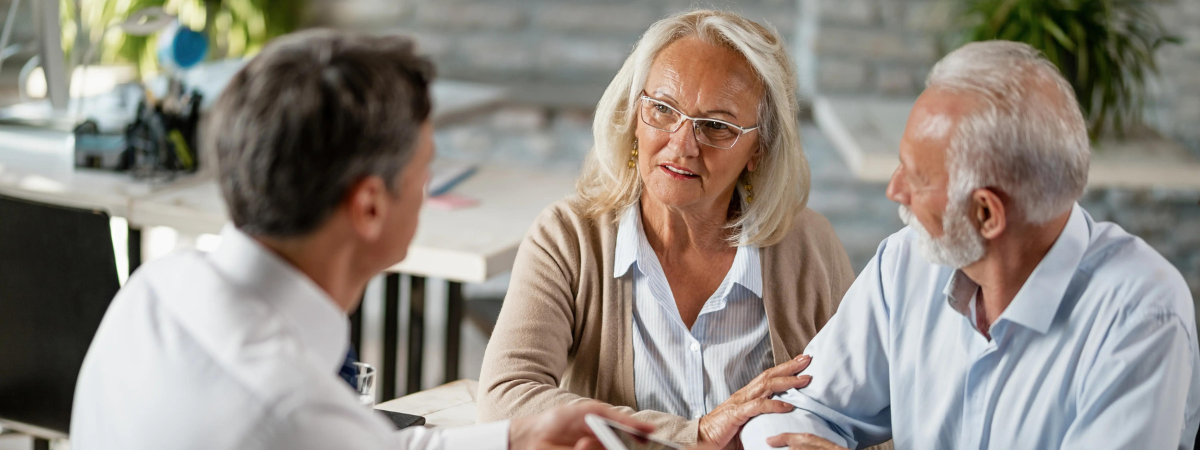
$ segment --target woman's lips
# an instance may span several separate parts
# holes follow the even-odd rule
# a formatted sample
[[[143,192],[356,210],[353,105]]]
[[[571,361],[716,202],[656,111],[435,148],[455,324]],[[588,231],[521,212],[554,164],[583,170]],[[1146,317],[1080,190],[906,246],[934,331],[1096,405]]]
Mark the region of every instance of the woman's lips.
[[[689,180],[698,178],[698,175],[692,172],[682,168],[668,164],[663,164],[659,166],[664,173],[673,178],[680,180]]]

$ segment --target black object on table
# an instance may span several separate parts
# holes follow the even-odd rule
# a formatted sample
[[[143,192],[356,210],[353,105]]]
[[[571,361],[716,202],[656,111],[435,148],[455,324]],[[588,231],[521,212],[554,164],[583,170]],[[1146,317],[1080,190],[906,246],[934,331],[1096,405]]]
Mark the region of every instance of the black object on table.
[[[376,409],[377,412],[384,416],[395,426],[397,430],[415,426],[425,425],[426,421],[424,417],[396,412],[379,409]]]
[[[86,352],[106,310],[119,288],[108,214],[101,212],[48,205],[0,196],[0,353],[0,418],[65,434],[69,431],[72,402],[77,378]],[[45,441],[38,441],[37,445],[45,449]]]

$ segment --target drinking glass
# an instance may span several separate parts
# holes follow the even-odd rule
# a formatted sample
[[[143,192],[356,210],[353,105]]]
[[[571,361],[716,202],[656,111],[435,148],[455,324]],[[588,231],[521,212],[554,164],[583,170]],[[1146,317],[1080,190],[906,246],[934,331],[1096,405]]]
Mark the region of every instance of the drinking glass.
[[[353,363],[356,370],[356,385],[360,403],[369,407],[373,407],[376,400],[375,386],[376,374],[376,369],[369,364],[358,362]]]

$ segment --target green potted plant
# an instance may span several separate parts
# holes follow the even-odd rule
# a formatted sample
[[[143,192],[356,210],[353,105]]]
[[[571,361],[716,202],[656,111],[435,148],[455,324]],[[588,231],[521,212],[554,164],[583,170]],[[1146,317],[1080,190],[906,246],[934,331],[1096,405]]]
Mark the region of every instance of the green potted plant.
[[[1025,42],[1041,50],[1062,72],[1073,87],[1094,138],[1111,131],[1121,138],[1130,126],[1140,122],[1144,101],[1146,76],[1157,75],[1156,50],[1168,43],[1180,43],[1179,39],[1168,34],[1148,0],[960,0],[957,17],[959,25],[951,38],[958,43],[997,39]]]
[[[181,24],[196,30],[204,30],[210,41],[209,59],[253,55],[270,39],[296,30],[301,17],[303,3],[292,0],[60,0],[64,46],[68,54],[84,54],[73,48],[97,44],[98,63],[105,64],[131,63],[137,67],[138,74],[144,78],[158,71],[155,53],[155,36],[130,36],[116,31],[105,32],[110,26],[145,8],[158,6],[177,16]]]

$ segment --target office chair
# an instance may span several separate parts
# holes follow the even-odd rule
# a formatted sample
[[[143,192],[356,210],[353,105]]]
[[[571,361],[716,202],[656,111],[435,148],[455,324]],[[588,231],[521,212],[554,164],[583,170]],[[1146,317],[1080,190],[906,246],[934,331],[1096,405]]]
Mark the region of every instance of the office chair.
[[[85,354],[107,308],[119,288],[108,215],[102,212],[60,207],[0,196],[0,419],[65,434],[69,431],[72,402],[76,382]]]

